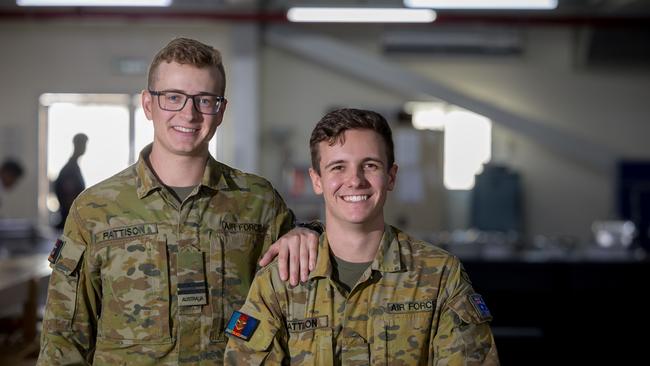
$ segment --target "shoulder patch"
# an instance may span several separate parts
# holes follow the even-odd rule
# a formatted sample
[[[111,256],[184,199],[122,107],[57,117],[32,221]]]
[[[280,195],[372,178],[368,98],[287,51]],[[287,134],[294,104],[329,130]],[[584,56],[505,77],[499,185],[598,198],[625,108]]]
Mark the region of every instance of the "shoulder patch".
[[[468,295],[470,302],[482,320],[491,320],[492,316],[485,302],[480,294],[476,293]]]
[[[57,239],[52,250],[49,255],[48,260],[50,263],[55,264],[65,243],[62,239]]]
[[[227,334],[240,338],[247,341],[249,340],[255,331],[259,323],[259,320],[253,317],[238,311],[234,311],[231,317],[225,330]]]

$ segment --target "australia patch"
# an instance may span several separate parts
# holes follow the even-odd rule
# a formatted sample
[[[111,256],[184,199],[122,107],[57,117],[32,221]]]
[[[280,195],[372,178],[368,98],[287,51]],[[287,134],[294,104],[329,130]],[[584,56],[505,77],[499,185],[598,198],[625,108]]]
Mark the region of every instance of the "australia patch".
[[[473,306],[482,320],[488,320],[492,318],[492,316],[485,302],[480,294],[475,293],[468,296],[470,301]]]
[[[247,341],[251,338],[257,327],[259,323],[259,320],[253,317],[238,311],[234,311],[231,317],[225,330],[226,333],[237,337]]]
[[[65,242],[60,239],[57,239],[52,250],[49,255],[48,260],[50,263],[55,264],[65,243]]]

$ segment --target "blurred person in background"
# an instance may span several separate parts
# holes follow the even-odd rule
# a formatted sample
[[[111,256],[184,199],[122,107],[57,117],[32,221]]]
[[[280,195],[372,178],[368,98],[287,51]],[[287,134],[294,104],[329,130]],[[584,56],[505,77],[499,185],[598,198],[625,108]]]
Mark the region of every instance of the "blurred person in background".
[[[54,226],[62,231],[71,206],[74,200],[85,188],[85,182],[78,163],[79,158],[86,152],[86,147],[88,140],[87,135],[80,133],[73,136],[73,152],[70,158],[60,171],[57,178],[54,183],[54,191],[59,202],[59,222]]]
[[[9,158],[4,161],[0,167],[0,207],[2,207],[2,203],[3,197],[7,191],[11,190],[24,175],[24,169],[21,163],[13,159]]]

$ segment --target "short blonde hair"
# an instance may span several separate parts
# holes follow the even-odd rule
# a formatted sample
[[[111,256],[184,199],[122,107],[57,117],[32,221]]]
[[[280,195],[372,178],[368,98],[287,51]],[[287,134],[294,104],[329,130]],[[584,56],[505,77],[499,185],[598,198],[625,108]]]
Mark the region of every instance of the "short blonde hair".
[[[213,67],[217,69],[221,76],[223,81],[221,91],[222,96],[225,92],[226,80],[225,73],[220,52],[213,47],[192,39],[180,37],[172,40],[162,49],[155,56],[149,68],[147,86],[151,90],[157,77],[156,73],[159,65],[164,62],[169,63],[174,62],[191,65],[199,68],[208,67]]]

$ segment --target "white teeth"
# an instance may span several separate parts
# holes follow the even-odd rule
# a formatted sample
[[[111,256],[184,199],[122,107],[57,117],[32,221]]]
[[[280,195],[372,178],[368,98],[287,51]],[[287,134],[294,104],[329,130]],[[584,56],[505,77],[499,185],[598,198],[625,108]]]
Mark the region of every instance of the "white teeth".
[[[176,130],[181,132],[192,133],[197,131],[197,129],[187,128],[180,126],[174,126],[173,128]]]
[[[367,195],[353,195],[349,196],[344,196],[342,197],[344,201],[349,202],[356,202],[363,201],[367,200],[369,196]]]

